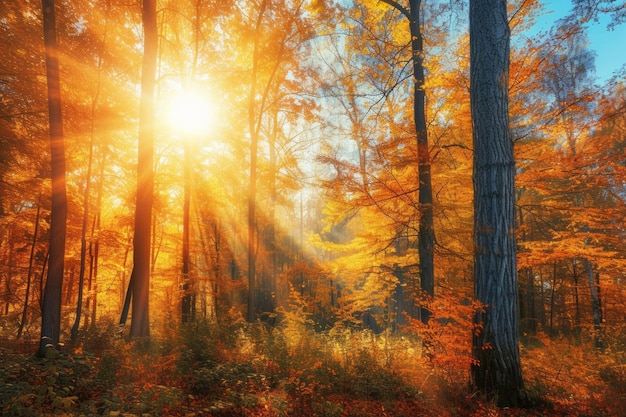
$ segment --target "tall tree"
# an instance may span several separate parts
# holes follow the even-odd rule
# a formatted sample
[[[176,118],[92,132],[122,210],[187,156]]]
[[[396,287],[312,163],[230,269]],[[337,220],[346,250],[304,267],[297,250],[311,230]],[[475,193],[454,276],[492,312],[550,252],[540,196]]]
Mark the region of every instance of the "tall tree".
[[[43,295],[41,335],[39,353],[43,357],[49,348],[53,348],[59,343],[61,311],[61,301],[64,267],[67,208],[65,168],[65,146],[64,142],[59,67],[54,0],[42,0],[44,41],[46,56],[46,68],[48,95],[48,110],[49,116],[52,194],[49,259],[48,274]]]
[[[418,175],[419,189],[418,193],[419,209],[418,247],[420,278],[420,288],[424,294],[431,299],[434,295],[434,269],[433,254],[435,238],[433,219],[433,204],[430,154],[426,121],[424,56],[423,39],[421,24],[421,0],[410,0],[408,9],[393,0],[382,0],[401,12],[408,19],[410,28],[414,86],[413,105],[413,115],[417,139],[418,159]],[[421,319],[423,323],[427,323],[431,314],[427,308],[421,307]]]
[[[281,170],[289,169],[289,155],[280,161],[281,154],[286,155],[292,146],[276,143],[281,139],[286,140],[287,127],[297,130],[301,119],[311,119],[311,101],[301,95],[309,75],[304,68],[303,61],[306,56],[306,45],[312,34],[311,26],[305,17],[305,0],[273,2],[263,0],[256,8],[254,30],[244,27],[245,36],[252,34],[250,80],[248,87],[248,135],[250,139],[250,171],[248,189],[248,272],[249,298],[247,319],[253,321],[259,313],[273,314],[276,302],[275,296],[276,276],[274,269],[277,234],[272,230],[276,208],[276,192],[272,191],[278,180],[284,183],[285,175],[279,175]],[[268,157],[268,177],[261,183],[259,175],[264,174],[265,161],[262,157]],[[266,191],[268,195],[268,203],[260,214],[260,202]],[[262,139],[267,139],[267,148],[261,144]],[[291,121],[285,119],[290,112]],[[277,153],[279,145],[281,150]]]
[[[248,280],[248,303],[247,318],[248,322],[253,322],[256,318],[256,247],[255,243],[256,217],[257,167],[260,117],[257,113],[256,105],[257,95],[257,80],[260,55],[259,36],[256,36],[253,44],[252,69],[251,73],[248,112],[250,143],[250,164],[248,194]],[[255,27],[255,33],[259,35],[267,5],[267,1],[263,0],[259,9]]]
[[[154,175],[153,171],[154,137],[154,104],[158,35],[157,31],[156,0],[143,0],[142,18],[144,33],[144,49],[142,71],[138,148],[137,183],[135,215],[135,225],[133,245],[134,250],[133,257],[134,263],[126,299],[132,298],[132,318],[130,332],[131,337],[150,337],[149,318],[149,292],[151,267],[151,218],[152,212]],[[120,323],[124,324],[126,319],[124,311]]]
[[[474,155],[474,298],[480,305],[475,315],[472,348],[473,361],[471,367],[472,384],[480,391],[495,398],[500,406],[520,405],[523,385],[518,339],[517,274],[516,264],[514,163],[513,144],[509,127],[508,100],[508,84],[510,53],[510,31],[508,23],[506,0],[471,0],[470,5],[470,97],[473,125]]]

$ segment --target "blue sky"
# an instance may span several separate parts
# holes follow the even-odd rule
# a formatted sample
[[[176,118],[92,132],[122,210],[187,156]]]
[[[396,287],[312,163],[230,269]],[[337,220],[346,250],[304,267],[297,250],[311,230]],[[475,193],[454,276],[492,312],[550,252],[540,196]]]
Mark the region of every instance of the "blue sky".
[[[607,30],[607,25],[610,20],[608,17],[604,17],[599,23],[589,22],[587,31],[590,42],[590,49],[594,50],[597,54],[596,59],[596,74],[600,82],[606,81],[612,74],[626,63],[626,24],[622,24],[618,26],[612,31]],[[572,7],[570,0],[544,0],[547,13],[538,20],[537,27],[540,30],[546,30],[550,28],[555,21],[569,13]]]

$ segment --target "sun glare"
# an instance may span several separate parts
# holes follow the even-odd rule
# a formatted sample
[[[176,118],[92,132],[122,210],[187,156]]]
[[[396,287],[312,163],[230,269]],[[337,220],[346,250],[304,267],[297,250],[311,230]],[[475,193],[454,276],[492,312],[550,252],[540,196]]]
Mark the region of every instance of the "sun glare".
[[[168,111],[168,116],[169,122],[173,129],[182,134],[192,136],[200,136],[210,132],[216,120],[216,106],[206,97],[197,93],[189,92],[180,94],[170,101]]]

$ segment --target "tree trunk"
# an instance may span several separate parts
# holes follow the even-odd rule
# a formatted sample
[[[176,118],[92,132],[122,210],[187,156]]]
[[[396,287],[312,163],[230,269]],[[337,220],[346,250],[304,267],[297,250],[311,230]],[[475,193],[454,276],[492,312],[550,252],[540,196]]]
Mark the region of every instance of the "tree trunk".
[[[48,273],[43,296],[41,336],[39,350],[39,355],[44,356],[48,348],[53,348],[59,343],[60,331],[61,302],[64,266],[66,231],[67,205],[65,171],[65,149],[63,131],[59,65],[56,34],[55,9],[54,0],[42,0],[44,40],[46,56],[46,66],[50,136],[51,172],[52,195],[49,260]]]
[[[423,39],[421,31],[420,14],[421,0],[410,0],[411,12],[411,23],[410,23],[412,43],[414,87],[414,119],[417,138],[419,192],[418,197],[420,214],[418,236],[418,248],[420,267],[420,288],[427,301],[434,297],[434,266],[433,253],[435,236],[434,234],[431,168],[426,120],[425,95],[425,79],[423,63],[424,52],[423,47]],[[432,312],[426,307],[422,307],[420,316],[423,323],[427,324]]]
[[[71,340],[76,342],[82,312],[83,300],[83,290],[85,277],[87,248],[87,231],[89,219],[89,201],[91,186],[91,180],[93,164],[94,139],[94,116],[97,97],[92,100],[91,115],[91,134],[87,170],[85,182],[85,188],[83,198],[83,214],[81,230],[80,266],[79,272],[78,295],[75,320],[71,330]]]
[[[550,334],[553,335],[554,327],[554,310],[556,301],[555,296],[557,280],[557,263],[555,260],[553,263],[553,270],[552,283],[550,295],[550,309],[549,328]]]
[[[523,387],[518,340],[518,312],[515,226],[515,201],[513,144],[509,128],[508,99],[509,41],[510,37],[505,0],[470,0],[470,95],[473,125],[474,151],[474,297],[483,306],[475,313],[472,349],[473,355],[471,370],[472,382],[476,389],[496,399],[499,406],[515,406],[521,403],[520,391]]]
[[[132,316],[130,332],[130,338],[145,338],[150,336],[149,319],[149,296],[151,257],[150,249],[153,191],[154,175],[153,171],[154,101],[157,48],[158,42],[157,33],[156,0],[143,0],[143,7],[142,16],[144,32],[144,51],[142,69],[138,153],[138,166],[133,259],[134,263],[129,286],[132,297]]]
[[[278,110],[276,109],[272,115],[272,126],[268,138],[269,163],[267,185],[269,189],[269,202],[267,206],[267,224],[264,235],[264,244],[267,255],[266,259],[269,264],[267,271],[263,274],[264,279],[262,285],[262,307],[259,308],[263,314],[265,319],[270,320],[276,308],[277,270],[276,217],[276,212],[277,190],[276,181],[278,169],[277,166],[277,141],[280,129],[279,125]]]
[[[190,280],[189,272],[190,268],[190,205],[191,159],[190,144],[185,140],[184,147],[184,177],[183,215],[183,228],[182,251],[182,291],[183,293],[181,302],[182,322],[187,323],[193,321],[194,318],[192,313],[194,309],[192,303],[194,301],[193,290],[194,292],[193,284]]]
[[[14,261],[13,263],[14,256],[13,255],[15,243],[15,239],[13,238],[14,232],[13,230],[7,230],[7,247],[6,256],[3,257],[3,262],[7,267],[6,277],[5,284],[5,293],[8,295],[5,299],[4,311],[4,315],[8,315],[10,310],[12,294],[12,290],[11,286],[13,274]],[[29,264],[29,271],[32,271],[32,260]],[[30,273],[27,278],[30,279]],[[26,294],[28,296],[28,289]],[[3,244],[0,242],[0,246]]]
[[[420,288],[427,304],[434,296],[434,248],[435,236],[434,231],[431,165],[426,121],[425,92],[425,83],[423,39],[420,18],[421,0],[409,0],[409,11],[394,0],[382,0],[400,11],[409,21],[411,40],[414,87],[414,120],[417,140],[418,174],[419,189],[418,194],[419,210],[418,245],[420,280]],[[432,313],[427,307],[422,305],[420,313],[421,321],[427,324]]]
[[[35,256],[35,252],[38,235],[39,224],[41,211],[41,193],[38,199],[33,238],[29,259],[29,265],[27,273],[27,279],[24,302],[21,321],[20,322],[16,338],[21,338],[24,326],[27,320],[31,282],[32,273]],[[9,246],[11,255],[13,249],[12,238]],[[11,271],[9,271],[9,276],[11,275]],[[7,286],[9,281],[7,277]],[[8,262],[11,262],[10,258]]]
[[[574,327],[574,335],[576,336],[576,340],[580,342],[581,324],[581,316],[579,294],[579,277],[577,269],[577,261],[578,260],[574,259],[572,264],[574,285],[574,293],[575,313],[574,320],[575,318]]]
[[[91,265],[89,277],[89,286],[90,292],[93,288],[92,295],[93,308],[91,310],[91,325],[95,327],[97,313],[98,277],[98,269],[100,249],[100,242],[99,235],[101,228],[102,199],[103,191],[105,162],[107,161],[107,152],[106,147],[104,152],[102,152],[100,166],[99,177],[95,207],[96,211],[92,225],[91,236],[91,241],[89,249],[91,260]],[[125,252],[124,261],[124,268],[126,264],[126,254]]]
[[[258,62],[260,58],[258,48],[258,37],[255,37],[253,56],[253,61],[250,87],[248,115],[250,138],[250,165],[248,195],[248,289],[248,301],[247,322],[254,322],[256,319],[257,310],[256,259],[256,239],[255,235],[256,219],[256,185],[259,129],[261,114],[256,115],[256,99]],[[267,1],[264,0],[261,4],[255,27],[255,33],[259,33],[264,14],[267,6]]]
[[[602,317],[600,291],[599,285],[596,285],[596,282],[592,264],[589,260],[585,259],[584,263],[587,270],[589,284],[590,288],[592,307],[594,330],[594,345],[597,349],[601,349],[603,347],[602,336],[602,329],[601,327]],[[599,279],[599,272],[598,274],[598,281]]]

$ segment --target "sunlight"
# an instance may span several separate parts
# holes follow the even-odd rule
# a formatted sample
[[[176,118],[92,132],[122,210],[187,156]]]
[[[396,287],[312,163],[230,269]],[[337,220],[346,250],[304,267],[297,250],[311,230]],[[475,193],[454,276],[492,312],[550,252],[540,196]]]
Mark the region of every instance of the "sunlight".
[[[210,131],[216,122],[217,107],[212,101],[205,96],[194,92],[184,92],[169,101],[167,113],[168,121],[171,126],[174,130],[187,137],[198,138]]]

